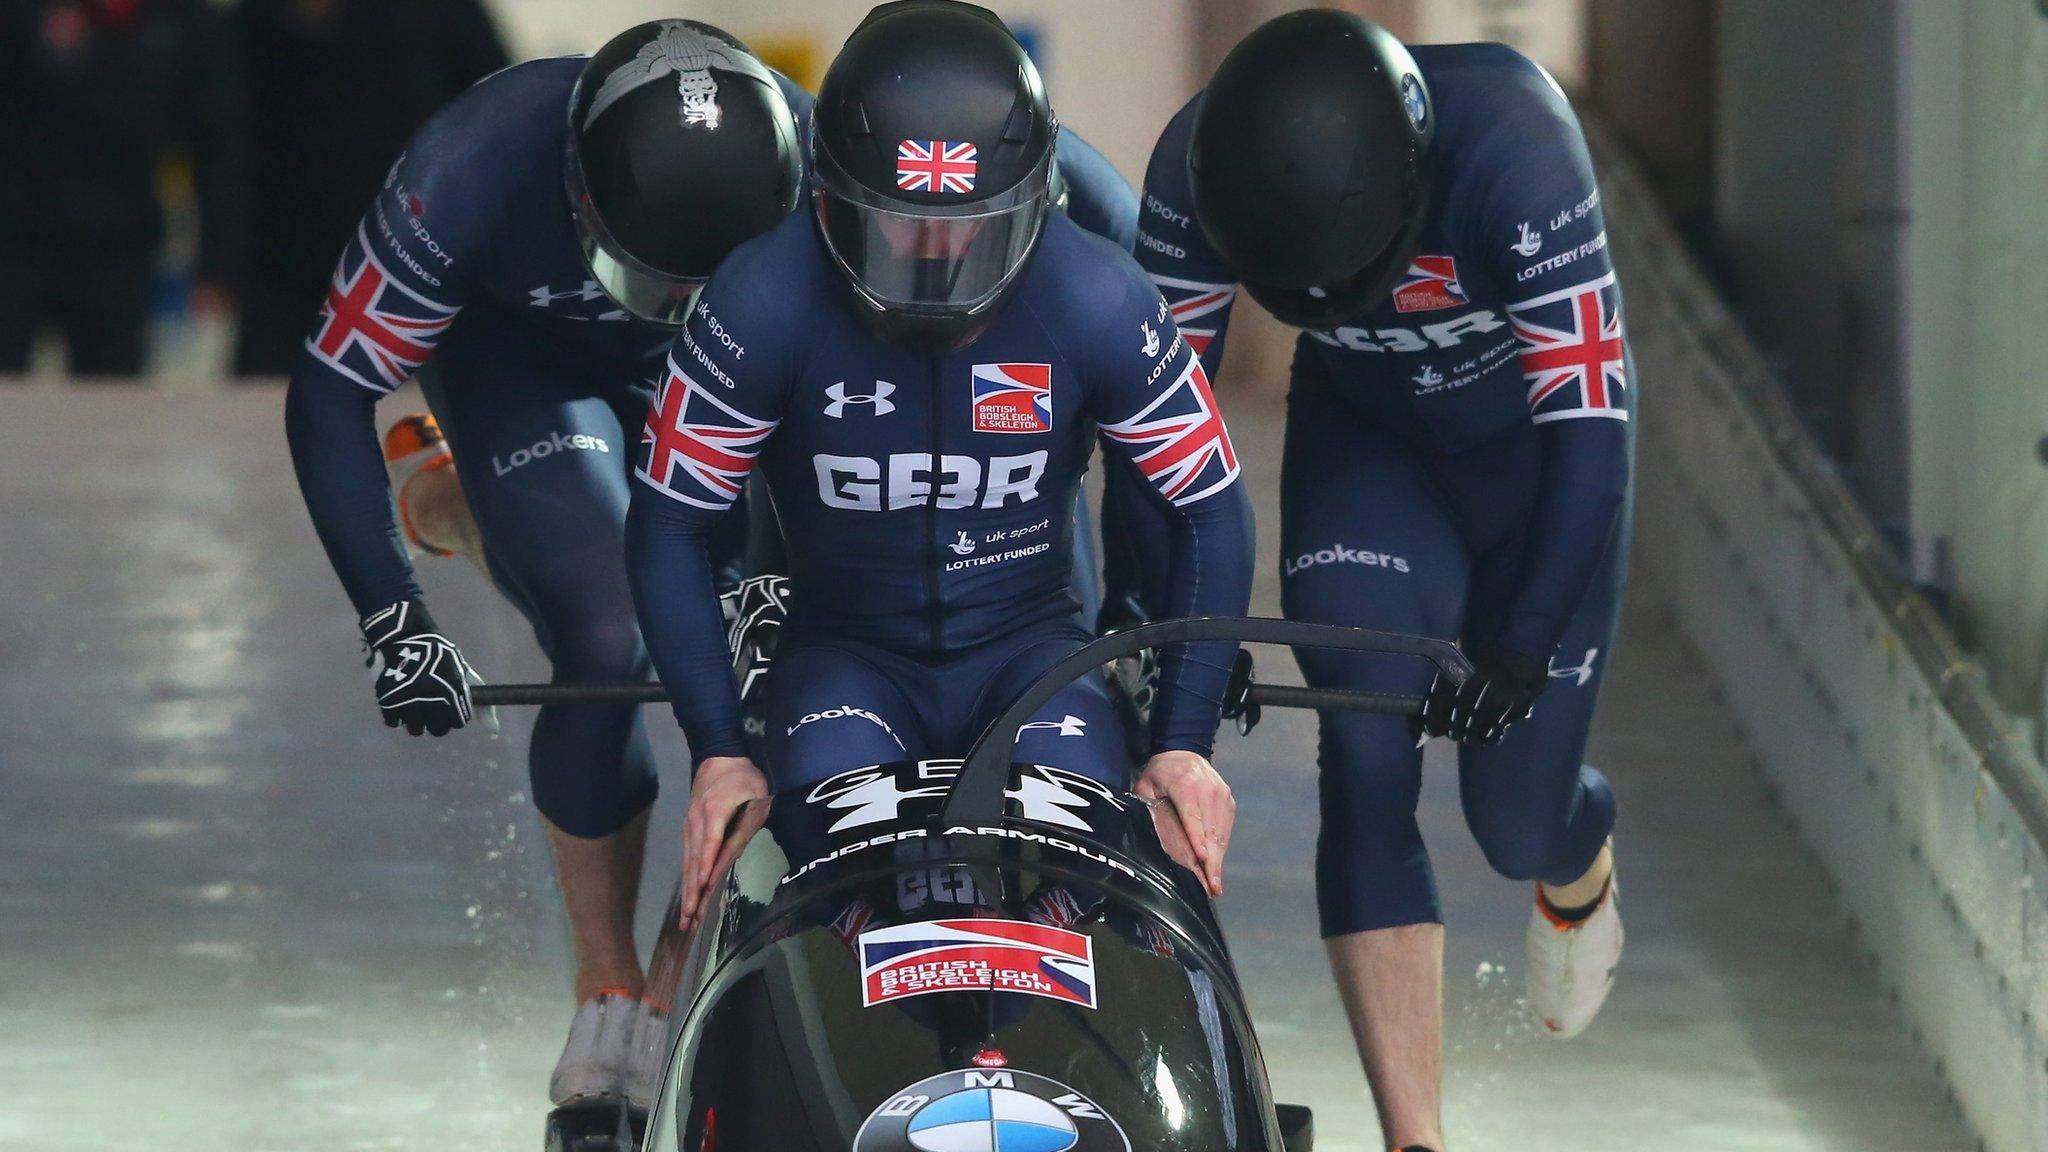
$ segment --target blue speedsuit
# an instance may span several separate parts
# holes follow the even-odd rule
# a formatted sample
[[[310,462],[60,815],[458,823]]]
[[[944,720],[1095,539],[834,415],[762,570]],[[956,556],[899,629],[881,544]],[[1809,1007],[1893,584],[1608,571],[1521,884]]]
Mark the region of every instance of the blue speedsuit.
[[[1227,432],[1199,361],[1176,333],[1164,302],[1129,255],[1056,215],[990,328],[964,349],[933,358],[886,345],[863,325],[809,218],[793,218],[734,252],[707,287],[670,358],[669,375],[650,421],[628,526],[629,565],[644,634],[696,758],[749,753],[712,583],[707,537],[758,462],[781,516],[789,552],[793,607],[766,690],[766,729],[753,747],[776,790],[879,761],[964,753],[974,732],[1045,666],[1087,641],[1070,581],[1070,504],[1089,457],[1093,422],[1120,457],[1135,461],[1169,537],[1162,603],[1173,615],[1243,612],[1251,571],[1249,510]],[[1124,743],[1097,675],[1050,701],[1021,739],[1022,756],[1115,783],[1125,780]],[[1232,646],[1200,643],[1165,656],[1151,739],[1152,750],[1209,750]]]
[[[392,509],[375,427],[374,403],[416,373],[452,447],[496,584],[527,616],[559,682],[633,680],[650,675],[624,572],[623,530],[634,447],[675,330],[638,320],[617,307],[592,281],[577,244],[561,170],[568,96],[585,60],[567,56],[519,64],[488,77],[438,112],[416,135],[342,254],[330,292],[287,395],[287,428],[301,487],[317,530],[359,616],[419,593]],[[552,705],[539,709],[529,754],[532,795],[546,819],[572,836],[595,837],[613,833],[653,802],[658,782],[639,708],[625,705]],[[1076,216],[1128,241],[1135,228],[1135,195],[1100,155],[1070,137],[1061,150]],[[737,517],[715,546],[722,565],[736,562],[746,532]],[[781,79],[790,107],[807,123],[812,97]]]
[[[1569,882],[1589,867],[1613,824],[1613,797],[1604,778],[1580,762],[1618,612],[1628,534],[1633,382],[1597,190],[1580,128],[1564,96],[1540,68],[1504,45],[1416,46],[1436,122],[1434,196],[1418,256],[1393,296],[1358,326],[1301,334],[1292,367],[1282,492],[1282,604],[1289,618],[1452,637],[1551,661],[1551,679],[1534,712],[1497,746],[1460,748],[1461,793],[1468,824],[1494,868],[1513,878]],[[1440,919],[1433,879],[1415,817],[1422,756],[1401,719],[1324,713],[1320,745],[1322,828],[1316,868],[1322,929],[1326,937]],[[1237,286],[1195,219],[1186,161],[1195,101],[1163,132],[1148,169],[1137,253],[1214,372]],[[1104,540],[1131,546],[1108,557],[1112,596],[1156,597],[1159,527],[1131,483],[1112,471],[1105,498]],[[1296,656],[1310,684],[1420,694],[1431,674],[1415,662],[1305,650]]]

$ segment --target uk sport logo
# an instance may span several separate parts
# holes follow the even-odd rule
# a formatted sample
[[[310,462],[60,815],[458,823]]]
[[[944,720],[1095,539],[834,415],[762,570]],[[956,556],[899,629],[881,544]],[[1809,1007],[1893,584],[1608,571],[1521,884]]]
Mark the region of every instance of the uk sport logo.
[[[1187,366],[1175,383],[1135,415],[1121,422],[1101,424],[1100,431],[1132,452],[1134,463],[1159,492],[1175,505],[1190,505],[1230,486],[1238,478],[1239,466],[1228,432],[1199,358],[1189,357]]]
[[[973,365],[971,370],[972,392],[972,425],[975,432],[1007,434],[1024,434],[1050,431],[1052,426],[1052,393],[1049,364],[1000,363]]]
[[[319,327],[305,343],[315,358],[356,383],[383,394],[397,388],[429,357],[440,334],[451,325],[459,309],[437,303],[395,280],[372,252],[362,225],[342,255],[321,310]]]
[[[973,190],[978,166],[978,148],[970,142],[926,141],[905,140],[899,143],[897,158],[897,179],[899,188],[908,191],[966,194]]]
[[[1627,420],[1626,351],[1619,298],[1613,273],[1591,281],[1509,306],[1509,318],[1521,346],[1520,361],[1528,388],[1528,399],[1534,423],[1591,416]]]
[[[1223,316],[1234,300],[1237,291],[1236,284],[1197,281],[1154,275],[1152,279],[1169,306],[1170,313],[1181,335],[1199,356],[1204,355],[1219,331]],[[1216,316],[1211,321],[1202,318]]]
[[[1402,281],[1395,289],[1394,300],[1397,311],[1404,313],[1458,307],[1470,302],[1461,285],[1453,258],[1449,256],[1423,255],[1415,257]]]
[[[777,425],[750,417],[725,404],[698,385],[670,359],[666,377],[641,439],[644,454],[635,475],[673,499],[698,507],[721,510],[733,504],[763,442]]]
[[[943,920],[870,929],[858,937],[863,983],[863,1006],[874,1006],[928,994],[956,991],[997,991],[1036,996],[1095,1009],[1097,984],[1090,937],[1067,929],[1021,921],[976,918]]]

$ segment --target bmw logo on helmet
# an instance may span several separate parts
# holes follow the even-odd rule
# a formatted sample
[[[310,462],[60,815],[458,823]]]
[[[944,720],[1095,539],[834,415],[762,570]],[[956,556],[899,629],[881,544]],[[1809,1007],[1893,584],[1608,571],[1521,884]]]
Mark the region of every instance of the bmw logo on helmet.
[[[1427,116],[1427,106],[1420,82],[1414,74],[1403,75],[1401,86],[1403,103],[1412,124],[1419,130],[1424,126]]]
[[[970,1068],[929,1077],[895,1093],[868,1116],[854,1138],[854,1152],[1130,1152],[1129,1141],[1119,1126],[1096,1105],[1065,1085],[1045,1077],[1013,1069]]]

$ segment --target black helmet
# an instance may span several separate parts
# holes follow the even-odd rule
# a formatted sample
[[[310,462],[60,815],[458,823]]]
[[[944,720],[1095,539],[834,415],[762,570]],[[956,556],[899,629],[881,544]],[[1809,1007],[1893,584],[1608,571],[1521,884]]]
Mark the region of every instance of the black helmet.
[[[991,11],[955,0],[899,0],[876,7],[849,38],[824,77],[814,115],[811,144],[817,219],[823,242],[855,291],[862,312],[885,338],[933,352],[967,343],[984,328],[1035,249],[1046,215],[1057,125],[1037,70],[1017,40]]]
[[[692,296],[732,248],[772,227],[796,207],[802,180],[802,161],[794,116],[773,74],[744,44],[718,28],[692,20],[662,20],[639,25],[613,38],[587,62],[570,97],[565,173],[582,249],[594,279],[615,302],[643,320],[678,326],[687,316]]]
[[[1323,330],[1357,319],[1386,299],[1415,256],[1429,203],[1434,116],[1428,91],[1410,54],[1391,33],[1364,18],[1340,11],[1315,8],[1279,16],[1253,31],[1225,57],[1197,108],[1188,160],[1194,202],[1204,235],[1252,296],[1283,322]]]

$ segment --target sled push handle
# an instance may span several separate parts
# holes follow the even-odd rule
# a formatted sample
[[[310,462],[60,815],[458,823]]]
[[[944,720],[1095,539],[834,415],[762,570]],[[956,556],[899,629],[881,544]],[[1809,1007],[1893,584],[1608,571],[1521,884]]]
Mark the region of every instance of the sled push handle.
[[[1472,675],[1472,667],[1453,643],[1440,639],[1342,626],[1257,617],[1194,617],[1141,624],[1094,639],[1051,667],[978,737],[947,797],[942,817],[949,822],[993,821],[1001,818],[1012,744],[1022,724],[1057,693],[1090,670],[1148,649],[1187,642],[1228,641],[1412,656],[1428,661],[1455,687]],[[1422,696],[1255,683],[1250,654],[1240,651],[1225,694],[1223,715],[1248,733],[1264,706],[1396,715],[1418,714]],[[562,704],[666,703],[669,696],[659,681],[606,683],[479,685],[471,689],[472,701],[478,707]]]
[[[1441,639],[1349,627],[1260,617],[1195,617],[1136,625],[1095,639],[1052,666],[977,738],[947,796],[941,816],[948,823],[994,822],[1002,818],[1014,740],[1022,725],[1051,698],[1089,670],[1150,648],[1197,641],[1232,641],[1412,656],[1426,660],[1455,687],[1471,677],[1473,668],[1454,644]],[[1241,651],[1233,668],[1223,707],[1224,718],[1237,720],[1243,732],[1256,723],[1262,706],[1414,716],[1421,710],[1423,696],[1254,683],[1250,654]]]
[[[478,707],[568,704],[637,704],[666,703],[670,697],[659,681],[639,682],[595,682],[555,684],[539,683],[484,684],[471,687],[472,704]]]

